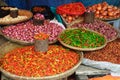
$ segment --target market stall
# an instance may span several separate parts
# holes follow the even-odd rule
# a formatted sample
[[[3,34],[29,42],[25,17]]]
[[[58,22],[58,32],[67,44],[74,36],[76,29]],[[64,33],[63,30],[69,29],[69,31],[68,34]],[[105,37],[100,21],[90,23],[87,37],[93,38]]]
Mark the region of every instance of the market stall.
[[[119,7],[111,5],[106,2],[102,2],[92,5],[85,7],[83,3],[79,2],[75,2],[69,3],[58,5],[55,12],[61,18],[62,22],[58,22],[53,12],[49,6],[44,5],[38,5],[34,6],[29,10],[20,9],[16,7],[12,6],[1,6],[0,9],[2,13],[0,15],[0,26],[1,24],[0,33],[0,63],[1,79],[4,80],[5,78],[9,80],[47,80],[70,80],[67,78],[74,73],[76,77],[75,79],[82,80],[87,80],[93,76],[101,76],[105,75],[120,76],[119,70],[120,68],[119,62],[120,62],[119,56],[120,50],[120,38],[119,40],[120,34],[120,11]],[[113,25],[109,25],[112,21],[116,21]],[[109,12],[114,10],[114,13]]]

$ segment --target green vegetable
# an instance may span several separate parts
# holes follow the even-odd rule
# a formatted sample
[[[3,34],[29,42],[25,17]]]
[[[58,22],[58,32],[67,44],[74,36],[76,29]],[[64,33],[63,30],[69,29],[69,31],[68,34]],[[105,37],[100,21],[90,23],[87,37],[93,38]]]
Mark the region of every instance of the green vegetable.
[[[81,29],[74,29],[66,30],[61,34],[60,39],[65,43],[71,46],[82,48],[94,48],[99,47],[105,44],[105,38],[99,34],[96,33],[88,30],[83,29],[79,28]]]

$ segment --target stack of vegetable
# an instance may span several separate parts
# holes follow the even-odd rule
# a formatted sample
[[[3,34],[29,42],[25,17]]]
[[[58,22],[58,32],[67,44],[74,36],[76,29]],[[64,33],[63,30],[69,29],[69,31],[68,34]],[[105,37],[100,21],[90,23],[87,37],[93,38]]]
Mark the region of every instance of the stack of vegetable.
[[[66,23],[70,23],[74,21],[80,17],[82,16],[74,15],[70,15],[64,14],[62,15],[61,16]]]
[[[91,80],[120,80],[120,77],[108,75],[106,75],[106,76],[94,78],[88,79]]]
[[[95,12],[95,16],[96,18],[105,19],[113,19],[120,18],[120,9],[115,6],[111,5],[110,6],[107,2],[103,2],[103,3],[96,4],[92,6],[88,7],[88,9],[93,10]]]
[[[51,21],[54,17],[54,15],[50,9],[50,7],[46,6],[41,6],[43,5],[39,6],[33,6],[31,10],[35,16],[36,13],[39,13],[45,16],[45,19],[50,19]]]
[[[35,34],[34,39],[43,40],[47,39],[49,36],[47,34],[43,33],[38,33],[40,34]]]
[[[36,13],[33,17],[33,24],[36,25],[43,25],[44,23],[45,18],[44,15],[40,14],[41,13]]]
[[[65,43],[62,45],[67,44],[64,46],[68,45],[74,48],[74,47],[79,49],[80,47],[81,51],[83,49],[84,51],[84,49],[88,50],[86,49],[90,50],[94,49],[93,50],[97,49],[97,48],[102,46],[106,44],[106,40],[105,37],[95,32],[88,30],[80,28],[78,29],[68,29],[66,30],[62,33],[61,34],[59,40],[60,42]]]
[[[80,55],[73,51],[68,49],[66,49],[61,46],[55,45],[51,45],[50,47],[49,45],[48,51],[44,54],[41,53],[43,52],[36,52],[35,53],[34,48],[33,46],[29,46],[15,49],[9,52],[4,56],[2,65],[1,67],[6,71],[16,75],[21,78],[22,76],[26,76],[28,80],[28,77],[31,77],[35,79],[36,76],[37,78],[37,79],[41,77],[43,77],[50,76],[48,77],[55,75],[60,74],[70,69],[75,66],[78,62],[80,58]]]
[[[109,42],[112,41],[117,38],[118,34],[116,30],[110,25],[102,21],[98,20],[94,20],[94,22],[92,23],[83,23],[85,22],[81,23],[81,22],[73,24],[74,25],[69,26],[69,28],[84,28],[96,31],[104,35],[105,37],[106,35],[106,37]]]
[[[103,49],[95,51],[89,52],[83,52],[85,53],[84,56],[86,58],[91,60],[100,61],[105,61],[117,64],[120,64],[120,39],[117,39],[107,44]]]
[[[34,41],[34,34],[36,34],[42,32],[46,33],[46,34],[50,35],[49,38],[49,43],[52,43],[56,41],[58,36],[61,31],[62,33],[63,27],[64,26],[59,25],[57,21],[56,23],[54,22],[44,22],[44,25],[35,25],[37,26],[33,25],[33,21],[31,19],[31,21],[20,23],[15,25],[11,25],[6,27],[3,29],[2,30],[2,35],[7,37],[11,39],[14,39],[22,41],[20,42],[25,41],[29,43],[33,43]]]
[[[81,2],[77,2],[75,3],[71,3],[58,6],[56,12],[62,16],[65,20],[68,24],[69,23],[77,19],[78,17],[79,19],[79,16],[83,14],[85,11],[86,10],[84,6]]]
[[[36,13],[33,17],[35,19],[42,20],[46,19],[43,17],[45,16],[39,13]]]

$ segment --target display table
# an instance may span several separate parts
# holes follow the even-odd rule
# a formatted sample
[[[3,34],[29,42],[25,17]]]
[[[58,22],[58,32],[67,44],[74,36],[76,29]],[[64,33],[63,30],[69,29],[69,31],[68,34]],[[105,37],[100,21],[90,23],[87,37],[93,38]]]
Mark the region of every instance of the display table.
[[[75,73],[76,75],[77,80],[87,80],[88,78],[88,76],[92,75],[90,76],[97,75],[102,75],[109,74],[109,71],[105,70],[101,70],[90,67],[84,65],[80,65],[76,71]],[[5,37],[0,36],[0,45],[4,44],[5,43],[9,41],[4,38]],[[12,80],[8,78],[6,78],[2,73],[1,78],[0,80]],[[64,79],[58,79],[61,80],[67,80],[67,78],[62,78]]]

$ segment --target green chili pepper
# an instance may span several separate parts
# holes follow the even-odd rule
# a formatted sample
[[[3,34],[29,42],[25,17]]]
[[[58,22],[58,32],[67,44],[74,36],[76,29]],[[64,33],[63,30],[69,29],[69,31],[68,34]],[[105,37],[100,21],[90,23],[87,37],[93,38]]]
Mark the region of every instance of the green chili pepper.
[[[62,33],[60,37],[63,42],[69,45],[77,47],[86,48],[93,48],[98,47],[104,44],[105,42],[105,38],[102,36],[94,32],[89,31],[84,29],[70,29],[72,30],[67,30],[63,32],[65,33]]]

